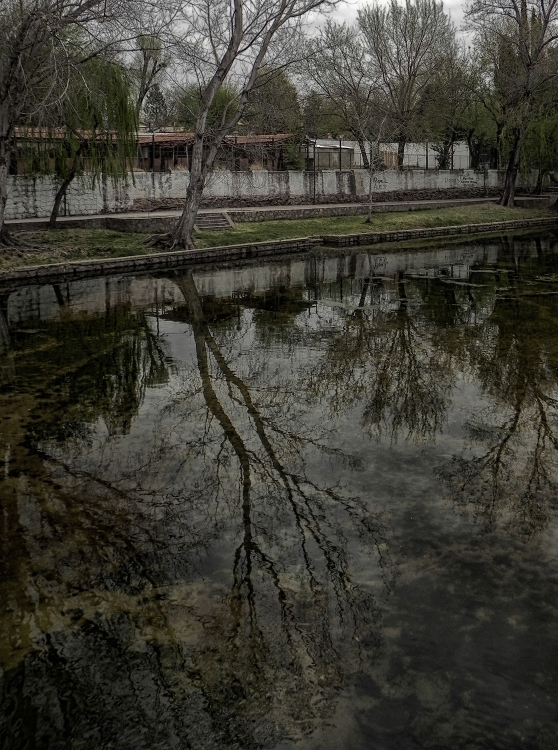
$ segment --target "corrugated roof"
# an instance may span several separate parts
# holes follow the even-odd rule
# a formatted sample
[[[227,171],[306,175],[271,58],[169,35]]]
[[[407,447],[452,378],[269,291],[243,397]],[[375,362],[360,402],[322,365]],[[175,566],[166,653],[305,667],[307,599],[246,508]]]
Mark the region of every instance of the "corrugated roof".
[[[154,142],[159,145],[191,144],[194,139],[194,133],[185,131],[159,132],[152,133],[144,131],[138,134],[138,144],[147,146]],[[240,146],[281,144],[290,138],[292,134],[284,133],[277,134],[241,135],[227,135],[224,142]],[[15,138],[23,140],[63,140],[66,132],[61,128],[48,129],[44,128],[20,128],[15,128]],[[86,131],[80,131],[83,137],[88,138],[91,134]],[[99,132],[98,137],[102,135]]]
[[[32,128],[16,127],[14,130],[14,135],[16,139],[25,140],[63,140],[66,136],[66,131],[61,128]],[[91,132],[81,130],[76,132],[85,139],[91,138]],[[107,133],[106,131],[99,131],[95,134],[97,138],[104,138]],[[112,132],[112,136],[116,137],[116,133]]]
[[[139,145],[148,145],[154,142],[159,145],[165,144],[174,145],[182,143],[192,143],[194,139],[194,133],[175,131],[171,132],[140,133],[138,139]],[[291,134],[280,133],[280,134],[244,135],[230,135],[225,137],[225,142],[239,146],[258,145],[271,145],[283,143],[291,137]]]
[[[278,134],[272,134],[250,135],[245,136],[241,135],[236,136],[232,135],[226,137],[226,141],[241,145],[268,144],[281,143],[291,138],[291,134],[283,133]]]
[[[138,143],[141,145],[150,145],[153,141],[158,144],[168,144],[191,143],[194,139],[194,134],[186,132],[163,132],[147,133],[143,132],[138,135]]]

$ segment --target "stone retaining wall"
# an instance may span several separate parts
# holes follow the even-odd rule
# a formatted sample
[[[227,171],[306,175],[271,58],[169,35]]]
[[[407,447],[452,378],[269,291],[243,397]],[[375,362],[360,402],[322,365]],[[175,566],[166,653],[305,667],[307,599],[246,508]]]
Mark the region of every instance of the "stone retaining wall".
[[[213,172],[206,186],[203,204],[208,207],[227,207],[233,205],[280,205],[317,203],[366,201],[368,193],[368,175],[366,170],[306,172]],[[97,182],[93,185],[91,179],[83,178],[76,179],[69,188],[66,200],[61,209],[61,215],[70,216],[119,213],[137,211],[180,208],[189,182],[189,172],[150,173],[140,172],[126,180]],[[468,197],[491,196],[498,192],[503,182],[503,173],[492,170],[486,172],[421,170],[397,171],[378,172],[374,177],[374,200],[424,200],[442,197]],[[7,220],[49,217],[59,183],[55,177],[37,177],[11,176],[8,182]]]
[[[43,283],[54,283],[58,280],[85,278],[95,276],[173,268],[188,265],[290,254],[306,252],[324,243],[320,237],[314,238],[296,238],[285,240],[193,250],[174,251],[96,260],[73,261],[37,266],[17,268],[0,273],[0,288],[8,286],[14,282]]]
[[[173,231],[178,219],[177,214],[169,215],[155,212],[138,215],[124,215],[113,214],[89,217],[69,217],[58,219],[58,228],[110,229],[116,231],[146,233],[163,233]],[[281,207],[258,210],[228,209],[227,214],[233,222],[259,222],[283,219],[303,219],[352,215],[365,215],[368,211],[367,204],[335,205],[320,205],[295,208]],[[466,205],[467,201],[475,203],[479,198],[461,198],[463,199],[431,201],[427,203],[419,203],[403,202],[391,204],[384,202],[375,203],[372,208],[372,212],[403,212],[443,208]],[[8,225],[11,231],[20,232],[39,230],[48,228],[48,221],[27,222],[9,221]],[[495,201],[497,198],[488,198],[487,201]]]
[[[240,210],[251,207],[275,207],[301,205],[313,206],[317,205],[326,206],[331,204],[360,203],[364,206],[368,205],[368,194],[333,194],[329,195],[317,194],[315,202],[312,195],[289,197],[285,196],[257,197],[218,197],[204,196],[200,208],[216,209]],[[501,187],[473,188],[463,188],[436,189],[397,190],[382,192],[375,192],[373,198],[374,203],[389,202],[402,202],[422,200],[435,200],[469,198],[499,198],[501,194]],[[134,210],[149,212],[168,210],[182,210],[182,199],[160,199],[140,199],[134,202]]]
[[[236,208],[229,209],[227,213],[233,222],[260,222],[278,219],[302,219],[352,215],[366,215],[369,209],[367,202],[360,205],[311,206],[294,209],[284,208],[257,210],[244,210]],[[470,200],[472,204],[479,200],[479,196],[462,196],[452,201],[442,194],[436,198],[425,203],[416,202],[425,200],[416,196],[390,204],[386,201],[392,197],[386,194],[381,201],[375,201],[372,207],[372,213],[404,212],[439,209],[465,205],[464,201]],[[497,197],[487,198],[487,202],[498,201]]]
[[[322,238],[323,242],[326,246],[343,247],[361,245],[369,245],[388,242],[394,242],[426,238],[459,235],[488,232],[504,232],[516,229],[534,228],[545,226],[558,225],[558,217],[544,217],[546,218],[518,220],[457,226],[438,227],[434,228],[401,230],[394,232],[378,232],[347,235],[329,235]]]

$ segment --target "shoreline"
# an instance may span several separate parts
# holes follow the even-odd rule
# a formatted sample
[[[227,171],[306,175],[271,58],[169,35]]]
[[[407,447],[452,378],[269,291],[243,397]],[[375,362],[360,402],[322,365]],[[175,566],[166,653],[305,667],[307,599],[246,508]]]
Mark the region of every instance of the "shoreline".
[[[62,279],[73,279],[120,273],[143,272],[236,260],[280,257],[287,254],[305,253],[317,248],[334,249],[371,246],[434,238],[468,236],[482,234],[504,233],[516,230],[527,230],[554,226],[558,227],[558,216],[495,222],[377,232],[366,232],[342,235],[327,235],[238,244],[187,250],[172,251],[108,258],[88,259],[17,267],[0,272],[0,285],[17,282],[46,283]]]

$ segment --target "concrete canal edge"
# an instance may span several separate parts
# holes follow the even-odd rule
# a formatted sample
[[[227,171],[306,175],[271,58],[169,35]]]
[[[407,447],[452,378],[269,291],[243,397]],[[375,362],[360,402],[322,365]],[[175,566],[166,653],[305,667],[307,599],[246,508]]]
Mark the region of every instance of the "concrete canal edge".
[[[482,233],[508,231],[515,229],[524,229],[548,226],[558,225],[558,216],[535,219],[528,219],[464,225],[460,226],[435,227],[423,229],[415,229],[381,232],[374,232],[344,235],[329,235],[323,236],[323,244],[330,247],[344,247],[362,245],[369,245],[435,237],[441,237]]]
[[[114,258],[94,259],[15,268],[0,273],[0,286],[10,282],[51,283],[60,279],[78,279],[102,275],[166,269],[215,262],[255,258],[305,252],[323,244],[323,239],[319,237],[310,237],[209,248],[163,252]]]
[[[483,233],[506,232],[516,229],[526,229],[558,225],[558,216],[540,218],[466,225],[403,230],[388,232],[373,232],[344,235],[332,235],[291,239],[206,248],[191,251],[183,250],[104,259],[92,259],[15,268],[0,273],[0,285],[19,283],[51,283],[61,279],[78,279],[109,274],[168,269],[187,266],[243,259],[254,259],[306,252],[320,246],[335,247],[345,247],[370,245],[419,239]]]

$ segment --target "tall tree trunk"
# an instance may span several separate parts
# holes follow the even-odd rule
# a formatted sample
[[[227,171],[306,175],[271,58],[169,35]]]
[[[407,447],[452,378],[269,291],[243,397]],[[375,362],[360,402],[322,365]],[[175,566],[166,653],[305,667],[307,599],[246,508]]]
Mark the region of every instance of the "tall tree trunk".
[[[397,143],[397,166],[398,170],[403,170],[406,141],[404,136],[399,136]]]
[[[8,192],[8,176],[10,156],[10,149],[8,143],[8,138],[4,135],[0,135],[0,245],[11,245],[11,238],[5,226],[5,217]]]
[[[191,162],[190,181],[187,189],[185,202],[182,214],[172,235],[172,248],[179,247],[186,249],[192,249],[194,245],[193,240],[193,230],[205,186],[207,176],[212,167],[220,145],[222,138],[215,138],[204,158],[204,134],[198,132],[195,136]]]
[[[186,197],[182,213],[172,235],[172,247],[180,247],[186,249],[193,249],[194,245],[193,240],[193,236],[194,226],[201,201],[205,184],[205,177],[201,174],[194,177],[191,173],[189,184],[186,193]]]
[[[359,147],[361,153],[363,166],[365,169],[369,169],[370,163],[368,155],[366,151],[366,145],[365,140],[361,137],[357,137],[357,140]]]
[[[367,218],[365,223],[371,223],[372,219],[373,196],[374,196],[373,182],[375,171],[373,167],[374,162],[372,154],[369,169],[369,184],[368,205],[368,209]]]
[[[534,190],[535,194],[540,195],[542,194],[542,189],[543,181],[547,171],[539,167],[535,188]]]
[[[67,189],[75,177],[75,168],[72,168],[70,173],[63,181],[56,194],[53,206],[49,220],[49,228],[54,230],[56,223],[59,213],[61,203],[66,194]]]
[[[71,167],[69,172],[62,182],[57,192],[52,210],[49,221],[49,228],[55,228],[57,219],[59,215],[60,206],[62,201],[66,194],[68,188],[76,175],[79,160],[80,160],[84,145],[81,141],[78,149],[74,155]]]
[[[496,142],[497,168],[499,171],[502,167],[503,136],[504,122],[496,121]]]
[[[508,165],[506,171],[505,181],[503,194],[499,203],[504,206],[514,206],[514,201],[517,178],[519,172],[521,148],[523,137],[523,128],[518,128],[515,130],[513,146],[508,161]]]
[[[11,339],[8,322],[7,309],[8,295],[0,295],[0,354],[6,354],[11,348]]]
[[[193,231],[196,218],[205,185],[205,179],[203,167],[203,155],[204,139],[203,134],[196,133],[192,151],[192,157],[190,169],[190,179],[186,194],[185,202],[182,213],[172,236],[172,246],[193,249]]]
[[[470,157],[470,165],[471,169],[476,170],[480,169],[480,142],[474,138],[474,131],[470,129],[467,133],[467,141]]]

